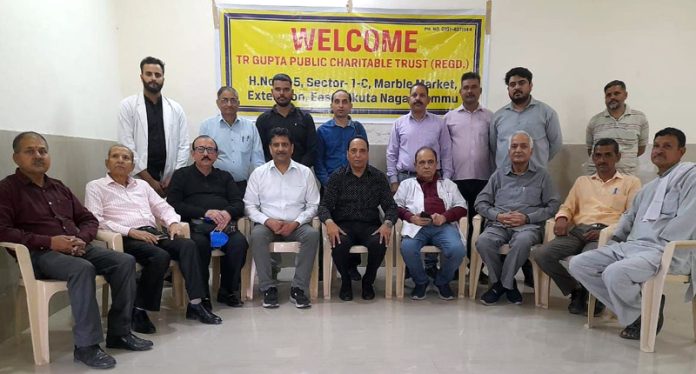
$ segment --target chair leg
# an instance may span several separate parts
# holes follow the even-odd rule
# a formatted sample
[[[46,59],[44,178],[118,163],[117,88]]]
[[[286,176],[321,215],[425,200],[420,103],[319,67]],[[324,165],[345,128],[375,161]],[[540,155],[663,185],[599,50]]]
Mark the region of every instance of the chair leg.
[[[481,260],[480,256],[475,248],[472,248],[471,255],[471,261],[469,265],[469,275],[470,273],[469,282],[469,298],[473,301],[476,297],[476,293],[478,285],[478,280],[480,276],[481,268]]]
[[[587,324],[586,326],[589,330],[589,328],[593,328],[595,325],[595,320],[594,311],[597,300],[592,294],[589,294],[588,302],[587,319]]]
[[[541,294],[542,286],[540,283],[541,271],[536,262],[530,259],[532,266],[533,271],[534,293],[535,307],[541,307],[542,302],[541,299],[542,299]]]
[[[27,292],[27,302],[31,335],[35,365],[44,365],[50,363],[49,332],[49,303],[50,299],[48,299],[44,289],[38,289],[35,296]]]
[[[23,298],[22,292],[26,293],[26,289],[24,287],[18,286],[15,293],[15,333],[14,337],[17,344],[19,343],[19,339],[24,325],[24,308],[29,306],[23,304],[26,304],[26,294]]]
[[[220,263],[221,259],[217,256],[211,257],[212,269],[212,282],[211,297],[215,297],[219,291],[220,285]]]
[[[175,307],[181,309],[185,307],[184,284],[184,279],[182,274],[177,263],[172,264],[172,292],[174,297],[174,301]]]
[[[392,248],[388,247],[385,257],[385,299],[391,299],[393,295],[393,270],[394,252]],[[696,316],[695,318],[695,324],[696,322]],[[696,332],[696,326],[695,329]]]
[[[464,258],[459,268],[458,291],[458,299],[462,299],[466,297],[467,290],[466,285],[466,271],[468,260]]]
[[[696,299],[695,297],[692,301],[692,316],[693,322],[694,338],[696,341]]]
[[[319,279],[319,267],[318,250],[315,257],[315,258],[311,275],[310,280],[310,299],[314,301],[318,300],[319,292],[319,285],[318,287]]]
[[[650,353],[654,352],[656,333],[660,307],[662,290],[660,289],[658,293],[655,277],[644,283],[642,289],[641,318],[641,330],[640,347],[641,351]]]
[[[249,284],[247,290],[247,299],[251,301],[252,299],[253,301],[254,283],[255,278],[256,274],[256,270],[255,263],[252,259],[251,263],[248,280],[249,280]]]
[[[406,266],[402,256],[399,254],[396,259],[397,263],[396,272],[397,270],[396,281],[396,295],[398,299],[403,299],[404,295],[405,271]]]
[[[323,256],[323,297],[326,301],[331,299],[331,288],[333,272],[333,262],[331,257],[332,255],[330,246],[325,246]]]
[[[252,258],[251,254],[248,249],[245,263],[241,271],[241,275],[240,296],[242,299],[242,301],[251,300],[248,296],[248,291],[250,286],[249,281],[251,274],[251,268]]]
[[[109,309],[109,297],[110,285],[107,283],[103,285],[102,290],[102,317],[107,317]]]

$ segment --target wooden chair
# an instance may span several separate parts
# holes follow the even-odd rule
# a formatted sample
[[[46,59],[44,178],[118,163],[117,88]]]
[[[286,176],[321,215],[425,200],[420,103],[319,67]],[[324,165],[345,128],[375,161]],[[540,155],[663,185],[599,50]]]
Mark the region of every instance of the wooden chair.
[[[482,260],[476,246],[476,243],[481,233],[481,225],[482,217],[477,214],[473,220],[474,231],[472,235],[471,252],[471,259],[469,277],[469,296],[473,301],[476,297],[477,287],[482,265]],[[542,301],[542,289],[550,287],[550,279],[547,278],[544,282],[540,278],[542,273],[532,260],[533,270],[534,289],[535,301],[535,305],[539,306],[544,304],[548,305],[548,293],[545,295],[546,299]],[[499,254],[504,255],[508,254],[512,248],[507,244],[503,244],[499,250]],[[547,220],[546,225],[546,232],[542,244],[547,242],[549,237],[548,232],[549,223]],[[532,246],[532,251],[536,248],[540,246],[540,244]],[[550,233],[553,234],[553,228]]]
[[[220,249],[213,249],[211,255],[212,275],[211,298],[218,294],[217,293],[220,287],[220,257],[225,255]],[[249,270],[246,265],[247,261],[242,269],[240,289],[241,290],[240,295],[241,300],[244,301],[246,294],[247,285],[249,277]],[[247,238],[249,237],[249,226],[250,222],[247,217],[238,218],[237,225],[237,231],[239,232]],[[247,252],[247,258],[251,255]],[[245,272],[248,274],[245,276]]]
[[[184,279],[177,261],[171,260],[170,262],[170,266],[172,274],[172,292],[175,307],[182,309],[186,306],[187,300]],[[113,243],[113,249],[123,253],[124,250],[122,236],[117,233],[105,230],[99,230],[97,234],[97,240],[104,241],[108,243]],[[190,238],[190,228],[187,222],[182,222],[181,224],[183,228],[183,237]],[[136,271],[142,271],[142,266],[136,263]]]
[[[551,280],[549,276],[541,270],[541,269],[536,263],[530,255],[530,260],[532,264],[533,270],[535,302],[535,306],[548,309],[550,293]],[[546,221],[543,243],[548,243],[554,239],[555,239],[554,229],[555,225],[555,218],[552,218]],[[567,263],[573,256],[569,256],[564,259]],[[538,248],[538,246],[533,246],[532,250]]]
[[[395,237],[394,241],[396,260],[396,290],[397,298],[402,299],[404,296],[404,292],[405,274],[406,266],[400,251],[401,245],[401,230],[403,223],[399,218],[394,228]],[[458,296],[460,299],[465,297],[466,291],[466,273],[467,261],[465,257],[459,267],[458,292]],[[464,217],[459,220],[458,224],[461,238],[462,238],[463,243],[466,238],[468,226],[467,217]],[[441,253],[440,249],[435,246],[429,245],[431,246],[425,246],[421,249],[421,253]]]
[[[331,299],[331,287],[332,281],[336,276],[336,269],[333,262],[332,255],[332,247],[327,234],[325,224],[322,224],[323,262],[323,297],[326,301]],[[394,236],[392,232],[392,238],[391,243],[387,246],[384,259],[385,269],[385,298],[391,299],[393,293],[392,288],[393,283],[392,276],[393,268]],[[368,253],[367,247],[361,245],[351,246],[349,252],[357,254]]]
[[[36,365],[44,365],[50,362],[49,331],[49,304],[52,296],[59,292],[67,291],[67,281],[43,280],[36,279],[28,248],[21,244],[5,242],[0,242],[0,247],[11,249],[16,255],[20,270],[19,286],[25,289],[34,360]],[[109,286],[103,276],[95,276],[96,287],[102,287],[102,315],[108,315]],[[19,300],[17,300],[17,316],[21,315],[19,308]],[[113,243],[107,242],[107,246],[113,250]]]
[[[269,252],[274,253],[299,253],[300,249],[300,242],[271,242],[269,245]],[[247,296],[247,300],[253,300],[254,282],[256,275],[256,269],[255,264],[253,261],[253,255],[247,256],[247,262],[244,267],[250,269],[248,276],[249,281],[248,286],[246,289]],[[310,280],[310,296],[311,300],[316,300],[318,297],[318,262],[318,247],[314,262]],[[320,230],[320,220],[315,216],[312,221],[312,225],[316,230]],[[251,232],[251,227],[248,231]],[[243,274],[247,274],[245,271]]]
[[[641,318],[640,347],[641,351],[650,353],[654,352],[661,299],[663,292],[665,281],[685,283],[690,283],[692,275],[673,275],[668,273],[675,250],[691,250],[696,249],[696,240],[672,241],[665,246],[658,273],[652,278],[642,284]],[[590,293],[588,305],[588,318],[586,328],[592,328],[595,324],[594,310],[597,299]],[[599,247],[605,246],[613,234],[616,226],[612,225],[602,230],[598,243]],[[696,297],[692,301],[692,313],[694,338],[696,338]]]

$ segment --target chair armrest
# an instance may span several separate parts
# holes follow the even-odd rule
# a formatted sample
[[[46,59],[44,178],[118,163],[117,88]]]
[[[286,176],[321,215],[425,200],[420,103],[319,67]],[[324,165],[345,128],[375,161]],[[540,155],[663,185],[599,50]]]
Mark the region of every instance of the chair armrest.
[[[8,248],[14,252],[17,258],[19,265],[21,274],[24,281],[27,282],[27,280],[36,280],[31,260],[30,254],[28,248],[24,245],[16,243],[6,242],[0,242],[0,247]]]
[[[461,218],[458,222],[458,223],[460,234],[466,240],[469,227],[468,229],[468,219],[466,215],[465,216]]]
[[[545,225],[544,238],[543,243],[547,243],[555,239],[554,228],[555,230],[555,218],[551,218],[546,221]]]
[[[316,230],[320,230],[321,228],[321,223],[318,217],[314,216],[311,222],[312,227],[316,229]]]
[[[616,224],[607,227],[601,230],[600,235],[598,241],[598,247],[600,247],[605,246],[610,239],[611,239],[616,228]]]
[[[122,236],[118,233],[106,230],[102,230],[98,230],[98,231],[95,239],[106,243],[107,248],[117,251],[122,252],[124,251],[123,242]]]
[[[191,237],[190,227],[188,222],[180,222],[179,225],[181,225],[182,229],[182,233],[184,238],[190,239]]]

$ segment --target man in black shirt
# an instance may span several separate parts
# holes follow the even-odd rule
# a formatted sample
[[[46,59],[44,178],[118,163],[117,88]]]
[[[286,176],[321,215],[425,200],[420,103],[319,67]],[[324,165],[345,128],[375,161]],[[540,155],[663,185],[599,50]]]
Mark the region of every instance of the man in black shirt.
[[[384,258],[386,248],[391,237],[392,227],[397,218],[397,206],[394,200],[385,174],[368,164],[369,143],[364,137],[356,136],[348,144],[347,157],[349,165],[340,168],[332,174],[326,186],[318,211],[318,216],[326,225],[327,234],[333,248],[332,255],[337,268],[341,275],[342,283],[339,296],[344,301],[352,300],[353,296],[349,272],[350,262],[349,250],[352,245],[365,245],[368,249],[368,261],[366,271],[362,279],[362,298],[366,300],[374,299],[375,294],[373,286],[377,271]],[[379,207],[385,212],[385,221],[380,224]]]
[[[210,136],[202,135],[193,140],[191,155],[195,164],[177,170],[173,175],[168,195],[168,201],[181,216],[182,220],[190,222],[191,230],[191,239],[196,242],[201,254],[208,254],[200,261],[204,284],[208,285],[210,256],[211,252],[210,232],[214,230],[225,232],[230,238],[220,249],[226,254],[221,259],[221,284],[217,297],[218,302],[234,307],[241,307],[243,303],[240,296],[240,273],[245,260],[248,244],[244,236],[234,228],[237,219],[244,215],[244,206],[241,195],[232,176],[226,171],[213,167],[218,151],[217,143]]]
[[[310,168],[314,166],[315,152],[317,141],[315,124],[312,116],[296,107],[291,103],[293,95],[292,80],[288,75],[280,73],[275,75],[272,79],[272,95],[276,104],[270,110],[265,112],[258,117],[256,124],[262,144],[269,144],[270,140],[269,133],[271,129],[279,127],[288,129],[294,141],[294,152],[291,159]],[[265,161],[271,161],[271,156],[268,147],[264,147]]]

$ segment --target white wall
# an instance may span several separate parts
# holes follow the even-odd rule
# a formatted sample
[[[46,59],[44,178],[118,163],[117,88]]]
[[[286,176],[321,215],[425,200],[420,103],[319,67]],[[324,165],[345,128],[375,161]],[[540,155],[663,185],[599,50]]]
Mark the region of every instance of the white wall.
[[[211,1],[202,0],[31,1],[0,0],[0,36],[0,70],[3,74],[3,83],[0,87],[0,128],[13,130],[34,129],[50,133],[101,139],[115,139],[117,107],[121,98],[141,90],[138,63],[146,54],[162,58],[166,63],[164,94],[180,102],[188,115],[192,136],[202,120],[215,113],[214,96],[217,85],[215,34]],[[623,79],[628,85],[630,105],[645,112],[650,120],[652,133],[666,125],[684,128],[690,143],[696,142],[696,126],[688,118],[691,97],[689,89],[696,86],[696,78],[689,66],[696,58],[696,52],[691,46],[696,38],[696,2],[688,0],[618,0],[614,1],[582,0],[551,1],[541,0],[494,0],[492,8],[492,46],[489,63],[490,90],[484,93],[491,108],[495,110],[509,101],[501,78],[512,66],[526,66],[535,73],[533,95],[551,105],[559,112],[566,144],[584,143],[584,128],[589,118],[604,108],[602,86],[611,79]],[[383,1],[356,1],[352,2],[355,8],[447,9],[456,8],[485,8],[484,0],[417,2],[401,0]],[[305,0],[300,5],[345,8],[346,1]],[[389,131],[389,125],[372,125],[367,127],[378,144]],[[288,6],[287,1],[239,0],[235,3]]]
[[[84,0],[60,1],[22,1],[0,0],[0,70],[0,128],[7,130],[34,130],[50,134],[102,139],[113,139],[116,135],[117,104],[120,94],[120,79],[112,2]]]

